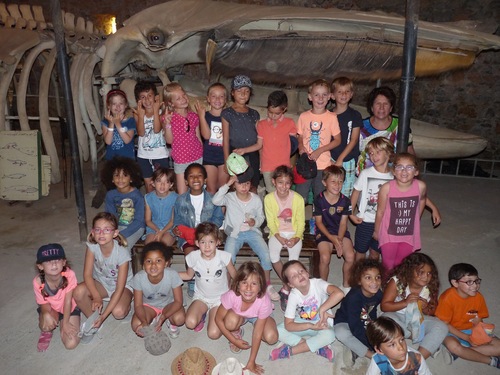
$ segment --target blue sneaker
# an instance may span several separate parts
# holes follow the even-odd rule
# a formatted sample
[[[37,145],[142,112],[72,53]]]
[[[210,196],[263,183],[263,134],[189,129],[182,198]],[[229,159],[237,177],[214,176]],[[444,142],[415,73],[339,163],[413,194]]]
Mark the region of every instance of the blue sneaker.
[[[193,298],[194,294],[194,290],[195,284],[194,280],[190,280],[189,282],[188,280],[188,288],[187,292],[189,297],[192,298]]]
[[[327,359],[329,360],[327,361],[333,362],[334,360],[334,354],[331,348],[328,345],[321,348],[317,351],[316,350],[316,354]]]
[[[292,354],[292,350],[290,346],[283,344],[283,345],[279,347],[272,350],[269,356],[269,360],[286,359],[290,358]]]

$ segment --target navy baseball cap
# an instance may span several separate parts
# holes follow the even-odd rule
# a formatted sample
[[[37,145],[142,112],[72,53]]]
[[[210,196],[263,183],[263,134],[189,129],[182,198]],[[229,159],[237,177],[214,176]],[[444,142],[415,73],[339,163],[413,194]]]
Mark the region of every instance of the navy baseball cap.
[[[55,243],[53,244],[49,244],[41,246],[38,250],[37,255],[37,263],[40,264],[48,261],[60,259],[66,259],[65,253],[63,247],[59,244]]]

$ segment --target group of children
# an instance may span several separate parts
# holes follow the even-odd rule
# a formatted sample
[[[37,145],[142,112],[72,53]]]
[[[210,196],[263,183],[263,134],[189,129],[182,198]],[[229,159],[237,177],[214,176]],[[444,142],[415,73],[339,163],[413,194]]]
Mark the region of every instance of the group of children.
[[[61,320],[61,337],[66,349],[76,348],[80,339],[80,311],[87,317],[99,312],[92,324],[95,333],[110,314],[120,320],[128,316],[134,299],[133,332],[142,337],[142,328],[151,325],[158,331],[165,322],[171,338],[179,336],[179,325],[200,332],[207,321],[207,335],[213,340],[226,336],[233,352],[251,349],[246,368],[260,375],[264,368],[255,362],[261,340],[271,345],[279,341],[283,344],[270,352],[271,361],[310,351],[333,361],[332,343],[336,338],[345,345],[344,362],[352,365],[357,357],[371,358],[370,374],[402,373],[412,368],[428,374],[424,359],[446,347],[452,355],[499,367],[500,341],[495,338],[482,345],[470,344],[470,331],[489,315],[479,290],[480,280],[473,266],[460,264],[449,269],[451,288],[438,299],[439,283],[433,259],[415,251],[420,249],[420,217],[426,205],[432,208],[434,225],[440,222],[439,210],[426,197],[426,184],[417,179],[419,166],[413,153],[394,154],[394,144],[384,136],[372,138],[363,150],[372,164],[356,175],[362,117],[348,105],[352,97],[352,81],[342,78],[335,80],[331,88],[324,80],[315,81],[308,90],[312,109],[302,114],[297,124],[284,116],[287,106],[286,95],[281,91],[270,94],[267,119],[259,121],[259,114],[248,106],[252,84],[247,76],[236,76],[231,85],[232,105],[226,109],[226,88],[217,82],[207,90],[208,112],[199,102],[192,113],[186,93],[176,82],[165,86],[163,106],[159,101],[154,85],[142,82],[136,85],[137,110],[127,115],[126,95],[118,89],[108,93],[107,101],[109,109],[102,127],[108,157],[101,177],[108,189],[105,211],[94,218],[86,249],[83,281],[78,285],[60,244],[43,245],[37,253],[38,276],[33,281],[42,329],[37,350],[46,351],[55,328]],[[311,186],[314,194],[313,215],[315,221],[314,236],[320,256],[319,279],[311,278],[306,268],[298,261],[305,229],[305,206]],[[297,140],[298,151],[316,162],[317,176],[306,180],[291,168],[290,155]],[[341,288],[327,283],[332,251],[344,259]],[[225,161],[232,151],[246,158],[249,167],[243,174],[228,176]],[[142,253],[143,270],[132,276],[130,265],[132,247],[142,236],[146,244]],[[174,241],[184,252],[187,271],[179,273],[169,268]],[[237,271],[234,266],[237,253],[246,242],[258,256],[259,262],[245,262]],[[280,301],[285,322],[275,325],[272,301]],[[278,293],[270,283],[270,273],[273,268],[283,284]],[[243,325],[249,321],[254,327],[250,344],[243,339]],[[263,201],[255,192],[262,172],[267,193]],[[186,280],[192,303],[184,311],[182,285]],[[137,161],[129,149],[136,130],[139,135]],[[356,225],[354,245],[348,230],[348,219]],[[405,337],[419,345],[418,352],[406,347]],[[269,230],[269,241],[264,240],[261,228],[265,222]],[[217,250],[222,241],[219,228],[225,232],[225,251]],[[280,256],[282,248],[288,251],[289,261],[283,264]],[[337,104],[333,113],[325,107],[332,97]],[[144,180],[147,188],[145,198],[139,189]],[[173,160],[173,170],[167,168],[169,155]],[[341,303],[334,317],[330,309]],[[378,305],[385,315],[376,318]]]

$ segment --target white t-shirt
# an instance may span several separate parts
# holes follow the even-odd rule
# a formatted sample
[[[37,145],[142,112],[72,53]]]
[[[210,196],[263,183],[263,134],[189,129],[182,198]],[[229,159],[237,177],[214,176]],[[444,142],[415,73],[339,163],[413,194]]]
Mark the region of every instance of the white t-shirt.
[[[131,260],[130,254],[125,247],[120,246],[116,240],[113,240],[114,246],[111,255],[107,258],[103,256],[99,244],[94,244],[87,242],[88,249],[94,254],[93,278],[103,285],[109,294],[115,292],[118,275],[118,269],[122,264]],[[129,264],[126,285],[130,286],[131,281],[133,276],[131,268]]]
[[[289,295],[287,306],[284,316],[285,318],[294,319],[295,322],[302,323],[308,322],[309,323],[315,323],[320,320],[319,311],[320,306],[329,298],[329,294],[327,293],[327,289],[330,284],[322,279],[312,278],[314,279],[310,279],[310,285],[308,293],[304,296],[297,288],[292,288]],[[328,321],[329,325],[333,328],[333,319],[329,318]],[[332,313],[330,308],[327,313]]]
[[[364,222],[369,223],[374,223],[377,209],[378,197],[378,193],[381,186],[387,182],[393,180],[393,176],[391,172],[385,173],[380,173],[373,167],[369,167],[369,168],[362,170],[360,174],[353,185],[354,189],[360,192],[358,206],[358,211],[357,216],[363,219]],[[356,205],[356,202],[351,202],[353,207]]]
[[[159,133],[154,133],[154,117],[148,117],[144,116],[144,129],[145,131],[144,136],[138,136],[138,146],[137,157],[145,159],[160,159],[167,158],[169,154],[164,136],[163,128]]]
[[[199,195],[194,195],[190,194],[190,199],[195,211],[195,225],[196,227],[200,223],[204,200],[204,195],[203,193]]]
[[[200,250],[196,250],[189,253],[185,258],[187,265],[195,271],[195,293],[200,295],[203,299],[210,300],[220,300],[221,295],[229,290],[227,274],[227,266],[231,260],[231,254],[227,252],[219,250],[216,250],[215,256],[212,259],[208,260],[202,258]]]

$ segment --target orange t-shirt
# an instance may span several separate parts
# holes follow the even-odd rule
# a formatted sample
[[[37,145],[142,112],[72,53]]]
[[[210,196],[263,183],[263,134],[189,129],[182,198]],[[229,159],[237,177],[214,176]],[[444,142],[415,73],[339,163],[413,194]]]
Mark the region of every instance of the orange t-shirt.
[[[257,128],[258,138],[263,139],[263,144],[261,158],[261,172],[271,172],[281,165],[285,165],[290,166],[290,154],[291,144],[289,136],[296,136],[297,130],[293,119],[285,117],[283,117],[277,121],[277,126],[273,127],[273,121],[266,119],[260,120],[257,124]]]
[[[298,134],[302,136],[304,146],[308,153],[310,153],[315,150],[328,144],[332,141],[332,137],[340,136],[340,129],[336,113],[328,111],[322,114],[313,114],[311,110],[301,113],[297,125]],[[332,164],[330,151],[324,151],[316,161],[318,170],[323,170]]]
[[[471,329],[473,325],[469,320],[475,317],[475,311],[481,319],[487,318],[489,315],[488,309],[484,298],[480,292],[475,295],[464,298],[459,295],[455,287],[451,287],[444,292],[443,292],[439,298],[438,305],[435,314],[442,321],[461,331]]]

